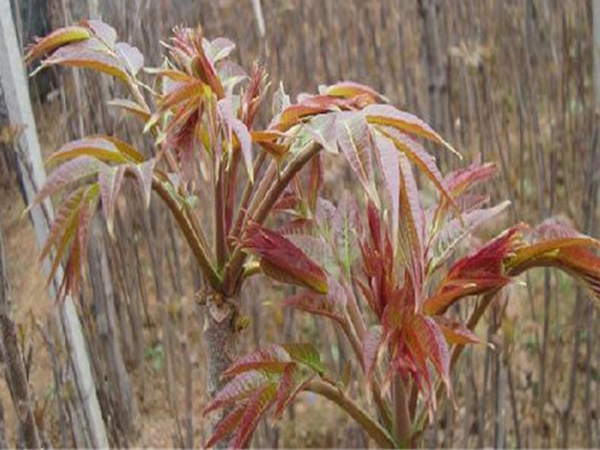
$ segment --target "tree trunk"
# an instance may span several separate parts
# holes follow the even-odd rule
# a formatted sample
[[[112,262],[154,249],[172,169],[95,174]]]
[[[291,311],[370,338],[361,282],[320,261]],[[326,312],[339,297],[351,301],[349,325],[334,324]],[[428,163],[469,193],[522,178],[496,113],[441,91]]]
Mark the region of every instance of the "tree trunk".
[[[45,172],[43,167],[41,153],[29,97],[28,88],[13,23],[9,0],[0,0],[0,54],[2,58],[0,65],[0,79],[10,121],[14,125],[25,125],[24,130],[18,141],[18,166],[19,178],[25,202],[29,204],[45,180]],[[88,447],[107,447],[108,443],[97,397],[82,329],[72,298],[68,297],[59,308],[59,316],[68,350],[76,395],[75,403],[80,410],[79,414],[83,420],[82,424]],[[45,241],[53,215],[52,206],[49,200],[38,207],[31,209],[30,214],[38,244],[42,246]],[[49,290],[50,297],[55,298],[55,285],[51,284]],[[58,269],[55,283],[62,278],[62,271]],[[45,260],[44,269],[49,270],[49,261]]]
[[[232,299],[223,300],[219,293],[206,298],[206,307],[204,327],[204,340],[206,348],[207,368],[207,392],[212,399],[223,386],[222,374],[237,357],[239,339],[238,314],[238,304]],[[211,426],[213,430],[224,413],[220,412],[211,415]],[[228,442],[223,441],[219,444],[224,448],[228,447]]]
[[[5,376],[17,414],[25,445],[29,448],[40,448],[39,435],[33,412],[29,390],[29,385],[23,357],[18,341],[16,325],[11,316],[11,302],[2,231],[0,228],[0,348],[4,365]]]

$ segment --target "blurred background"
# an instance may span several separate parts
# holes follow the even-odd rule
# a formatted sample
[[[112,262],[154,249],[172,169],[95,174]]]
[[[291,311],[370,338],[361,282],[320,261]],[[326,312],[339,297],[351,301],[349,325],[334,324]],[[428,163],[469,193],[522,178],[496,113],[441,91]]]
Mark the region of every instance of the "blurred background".
[[[593,2],[584,0],[261,0],[12,0],[14,19],[21,50],[37,36],[84,18],[101,18],[116,29],[120,39],[139,47],[149,67],[161,65],[163,49],[160,43],[175,25],[203,26],[206,37],[226,36],[237,44],[236,59],[247,69],[257,59],[267,68],[272,93],[281,81],[292,98],[302,92],[316,92],[319,85],[347,79],[370,85],[388,97],[392,103],[425,119],[465,156],[463,163],[442,151],[437,155],[443,173],[477,158],[498,163],[501,173],[486,189],[494,202],[508,198],[513,204],[493,232],[520,220],[535,223],[559,214],[597,238],[598,124],[594,87],[593,40]],[[156,205],[147,216],[133,201],[120,205],[117,223],[118,245],[102,234],[93,238],[106,243],[107,255],[91,254],[89,284],[77,302],[110,444],[118,446],[200,446],[207,436],[201,413],[205,403],[201,330],[202,318],[194,296],[202,284],[170,218]],[[542,270],[503,294],[477,332],[495,346],[468,350],[454,375],[457,409],[444,402],[424,443],[432,447],[600,447],[600,353],[597,312],[562,274]],[[71,412],[72,388],[62,370],[67,356],[60,345],[37,257],[39,250],[24,210],[15,170],[16,153],[0,138],[0,206],[15,313],[22,347],[29,359],[28,375],[36,398],[36,415],[50,444],[61,447],[81,443],[74,434],[77,417]],[[105,105],[122,89],[107,77],[82,71],[53,68],[30,80],[30,92],[42,151],[46,156],[69,140],[100,132],[139,142],[136,125]],[[344,370],[344,351],[333,328],[317,319],[296,316],[278,304],[284,289],[257,278],[244,293],[246,307],[254,320],[243,345],[249,349],[265,342],[308,336],[326,345],[326,361],[334,373]],[[252,444],[259,447],[366,446],[365,437],[331,406],[308,396],[301,398],[278,425],[261,427]],[[0,397],[6,407],[6,436],[13,442],[17,426],[4,385]],[[335,168],[327,177],[352,178],[343,168]]]

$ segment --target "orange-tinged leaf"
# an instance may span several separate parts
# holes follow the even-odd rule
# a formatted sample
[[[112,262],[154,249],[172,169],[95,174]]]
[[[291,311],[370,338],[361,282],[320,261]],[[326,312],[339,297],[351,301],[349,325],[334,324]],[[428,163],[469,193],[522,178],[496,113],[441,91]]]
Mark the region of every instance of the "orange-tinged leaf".
[[[305,118],[326,112],[328,108],[321,106],[310,106],[299,104],[294,104],[285,108],[275,120],[274,124],[270,126],[270,129],[277,130],[281,132],[285,132],[302,121]]]
[[[261,267],[266,274],[280,281],[300,285],[325,295],[328,291],[327,276],[323,269],[309,258],[306,254],[279,233],[269,230],[255,223],[250,225],[246,231],[243,243],[246,250],[260,257]]]
[[[129,144],[113,136],[101,136],[110,142],[117,148],[119,152],[123,155],[130,161],[137,164],[142,163],[145,159],[144,155],[132,146]]]
[[[278,158],[282,156],[287,153],[289,147],[285,145],[277,143],[277,139],[281,136],[281,133],[274,131],[252,131],[251,136],[252,142],[254,142],[261,146],[267,152]]]
[[[28,66],[35,60],[48,53],[64,45],[89,39],[92,36],[89,30],[80,26],[68,26],[70,27],[61,28],[51,33],[47,36],[39,40],[32,46],[30,48],[25,58],[25,62]]]
[[[600,258],[590,249],[598,249],[600,244],[597,240],[578,233],[567,225],[550,220],[543,223],[531,231],[527,237],[529,242],[518,247],[512,254],[507,256],[504,262],[507,271],[510,276],[515,276],[531,268],[538,267],[556,267],[571,275],[584,286],[599,306],[600,304]]]
[[[114,99],[108,102],[109,107],[110,106],[118,107],[130,113],[139,119],[144,123],[148,122],[150,119],[150,112],[142,107],[137,103],[130,100],[124,99]]]
[[[448,187],[444,178],[438,168],[434,157],[429,154],[419,143],[412,139],[406,134],[392,130],[386,131],[381,128],[379,128],[383,135],[390,139],[399,150],[410,159],[410,161],[418,167],[432,182],[449,203],[455,206],[455,201]]]
[[[459,153],[426,123],[417,117],[409,113],[397,109],[389,105],[384,105],[377,104],[370,105],[362,110],[368,122],[374,125],[383,125],[395,128],[400,131],[425,138],[432,141],[443,145],[451,151],[459,156]]]
[[[187,83],[181,83],[167,92],[159,102],[159,107],[160,111],[165,111],[183,102],[189,102],[200,97],[203,93],[202,84],[200,81],[195,80]]]
[[[109,140],[102,137],[91,136],[78,140],[72,141],[64,145],[47,159],[47,164],[52,165],[61,163],[65,161],[73,159],[79,156],[90,156],[106,162],[123,163],[128,161],[115,146]]]
[[[359,97],[365,100],[366,103],[371,103],[380,102],[384,103],[388,101],[388,99],[370,87],[365,85],[349,81],[343,81],[327,87],[323,90],[323,94],[334,97],[351,98]]]
[[[452,319],[447,318],[443,316],[433,316],[433,318],[440,328],[447,340],[451,344],[465,345],[472,344],[482,344],[483,342],[480,338],[462,323]]]

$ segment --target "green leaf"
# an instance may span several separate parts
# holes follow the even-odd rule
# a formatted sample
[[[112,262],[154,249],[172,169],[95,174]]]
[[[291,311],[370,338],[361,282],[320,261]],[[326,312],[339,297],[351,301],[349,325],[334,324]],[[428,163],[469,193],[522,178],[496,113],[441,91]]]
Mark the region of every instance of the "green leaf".
[[[311,344],[303,343],[286,343],[281,345],[288,353],[293,360],[308,367],[321,375],[326,371],[321,361],[320,354],[317,348]]]

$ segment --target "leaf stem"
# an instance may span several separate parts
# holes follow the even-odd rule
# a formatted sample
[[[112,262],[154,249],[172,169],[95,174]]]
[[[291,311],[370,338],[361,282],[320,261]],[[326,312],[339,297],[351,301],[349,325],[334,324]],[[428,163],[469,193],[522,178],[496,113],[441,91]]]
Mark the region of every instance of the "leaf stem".
[[[293,178],[306,164],[316,154],[321,150],[322,146],[314,141],[302,149],[295,158],[286,167],[278,178],[273,182],[270,180],[276,176],[276,168],[274,164],[270,166],[267,173],[253,197],[247,216],[257,223],[262,224],[285,188]],[[234,250],[225,271],[224,280],[224,285],[227,289],[231,288],[230,284],[234,284],[241,272],[245,257],[241,244],[238,244]],[[240,236],[243,235],[244,227],[240,231]],[[243,224],[246,225],[247,221]]]
[[[152,185],[153,190],[162,198],[172,212],[175,219],[179,225],[204,275],[214,290],[221,291],[221,281],[217,272],[213,266],[193,224],[188,217],[179,201],[173,197],[157,178],[153,178]]]
[[[394,440],[384,428],[373,418],[343,392],[339,387],[321,380],[312,380],[306,385],[306,390],[313,392],[326,398],[334,402],[351,416],[381,448],[396,448],[397,446]]]

